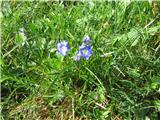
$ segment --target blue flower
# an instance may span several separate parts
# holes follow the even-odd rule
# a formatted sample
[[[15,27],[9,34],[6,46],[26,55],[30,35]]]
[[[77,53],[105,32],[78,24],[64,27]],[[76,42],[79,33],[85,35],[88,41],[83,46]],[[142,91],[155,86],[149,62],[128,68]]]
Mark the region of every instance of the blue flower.
[[[64,41],[61,42],[57,44],[57,49],[60,54],[64,56],[66,56],[68,51],[70,50],[70,46],[69,46],[68,42]]]
[[[80,51],[80,56],[87,60],[89,59],[89,58],[92,54],[93,53],[92,50],[91,46],[82,44],[80,47],[79,53]]]
[[[79,61],[81,57],[81,52],[79,51],[78,50],[77,55],[73,56],[73,58],[75,61]]]
[[[84,37],[83,40],[84,43],[90,43],[91,41],[90,37],[88,35]]]

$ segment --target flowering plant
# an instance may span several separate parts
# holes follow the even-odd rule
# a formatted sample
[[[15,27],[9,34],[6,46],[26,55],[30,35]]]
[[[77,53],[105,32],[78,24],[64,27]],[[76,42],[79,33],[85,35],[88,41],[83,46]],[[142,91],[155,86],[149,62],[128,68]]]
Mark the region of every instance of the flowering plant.
[[[72,57],[75,61],[78,61],[82,58],[86,59],[84,60],[89,60],[90,56],[93,54],[91,44],[91,40],[89,36],[85,36],[83,39],[83,42],[81,46],[80,44],[79,50],[78,50],[76,55]],[[66,42],[65,40],[57,44],[57,50],[60,55],[65,56],[66,56],[70,49],[70,47],[68,43],[69,42]]]

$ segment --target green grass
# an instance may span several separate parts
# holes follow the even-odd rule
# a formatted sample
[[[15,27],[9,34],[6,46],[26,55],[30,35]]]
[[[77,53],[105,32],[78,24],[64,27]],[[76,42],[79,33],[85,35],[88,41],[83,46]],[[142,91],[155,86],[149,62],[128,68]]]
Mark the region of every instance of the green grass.
[[[149,3],[148,1],[130,2],[130,3],[110,1],[110,2],[105,1],[97,2],[78,1],[74,2],[69,1],[65,2],[53,2],[49,1],[45,2],[17,1],[1,1],[1,58],[0,62],[1,66],[1,120],[21,120],[79,120],[83,119],[100,120],[157,120],[160,116],[160,26],[160,2]],[[82,59],[76,63],[72,58],[82,41],[84,35],[89,35],[92,41],[93,54],[88,61]],[[64,39],[69,42],[71,49],[68,54],[63,58],[56,55],[56,44]],[[24,29],[24,33],[18,32],[22,28]]]

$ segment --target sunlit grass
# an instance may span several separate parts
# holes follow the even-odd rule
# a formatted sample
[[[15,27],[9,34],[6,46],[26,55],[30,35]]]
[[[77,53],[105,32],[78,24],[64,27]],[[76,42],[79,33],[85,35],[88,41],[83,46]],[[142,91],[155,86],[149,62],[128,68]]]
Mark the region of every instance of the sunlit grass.
[[[6,120],[10,119],[17,120],[21,119],[28,120],[67,120],[71,119],[76,120],[85,119],[110,120],[123,120],[127,119],[140,120],[148,119],[153,120],[157,120],[160,116],[160,99],[159,101],[160,93],[160,30],[160,12],[160,4],[158,1],[150,3],[148,1],[126,2],[103,1],[99,2],[75,1],[55,2],[57,1],[37,2],[29,1],[21,2],[15,1],[11,2],[2,0],[1,9],[2,14],[1,19],[1,59],[0,61],[2,74],[1,75],[1,106],[2,112],[1,119]],[[91,38],[92,54],[88,59],[80,59],[78,62],[73,59],[83,41],[83,37],[87,35]],[[67,41],[70,47],[70,51],[67,51],[67,55],[63,56],[57,53],[57,44],[64,40]]]

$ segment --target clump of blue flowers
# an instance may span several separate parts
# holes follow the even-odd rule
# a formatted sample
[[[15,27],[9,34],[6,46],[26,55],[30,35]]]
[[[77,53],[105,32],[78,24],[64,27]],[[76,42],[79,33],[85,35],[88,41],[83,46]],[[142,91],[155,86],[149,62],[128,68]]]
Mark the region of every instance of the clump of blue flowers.
[[[83,42],[81,46],[79,47],[79,51],[76,53],[78,54],[73,57],[75,61],[79,61],[81,59],[79,58],[83,58],[87,60],[88,60],[93,53],[92,50],[90,43],[91,43],[91,38],[90,40],[89,36],[85,36],[83,40]]]
[[[91,44],[91,40],[89,36],[85,36],[83,39],[83,42],[81,46],[80,44],[79,50],[78,50],[76,55],[74,56],[73,57],[74,60],[77,61],[78,61],[82,58],[85,58],[83,59],[88,60],[93,53],[92,50]],[[58,42],[57,47],[58,53],[64,56],[66,56],[69,50],[70,50],[70,47],[68,43],[69,42],[63,41],[59,43]]]

